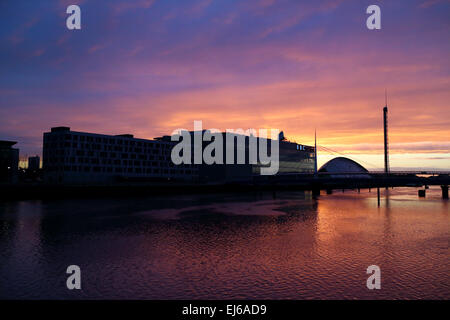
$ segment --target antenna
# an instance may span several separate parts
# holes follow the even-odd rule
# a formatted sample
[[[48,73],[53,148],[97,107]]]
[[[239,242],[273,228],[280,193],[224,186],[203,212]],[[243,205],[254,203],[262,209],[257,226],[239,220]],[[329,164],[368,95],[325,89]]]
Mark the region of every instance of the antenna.
[[[383,117],[384,137],[384,170],[385,174],[389,174],[390,169],[389,166],[389,152],[388,131],[388,116],[387,95],[387,89],[385,89],[385,106],[383,109]]]

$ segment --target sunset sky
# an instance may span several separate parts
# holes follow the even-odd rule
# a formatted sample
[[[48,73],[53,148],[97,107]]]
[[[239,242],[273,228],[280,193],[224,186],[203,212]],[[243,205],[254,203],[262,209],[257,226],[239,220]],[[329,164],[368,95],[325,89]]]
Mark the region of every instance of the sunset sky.
[[[382,111],[385,87],[388,91],[391,166],[395,168],[425,168],[450,169],[450,0],[369,1],[355,0],[304,1],[294,0],[172,0],[102,1],[96,0],[0,1],[0,139],[17,141],[22,156],[41,153],[43,132],[54,126],[70,126],[72,130],[111,134],[131,133],[140,138],[151,138],[167,134],[178,128],[193,129],[193,120],[202,120],[204,128],[228,129],[275,128],[282,130],[289,139],[305,144],[314,144],[314,128],[318,132],[318,144],[350,156],[369,169],[383,166],[383,150]],[[81,30],[67,30],[66,25],[66,6],[77,3],[81,8]],[[381,30],[367,30],[365,9],[373,3],[381,7]],[[319,152],[319,165],[332,157],[324,151]]]

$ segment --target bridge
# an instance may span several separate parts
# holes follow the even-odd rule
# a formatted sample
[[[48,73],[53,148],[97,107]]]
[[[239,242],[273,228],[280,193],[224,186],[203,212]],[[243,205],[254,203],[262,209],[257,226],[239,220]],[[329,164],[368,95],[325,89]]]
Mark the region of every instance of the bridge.
[[[350,189],[354,190],[369,189],[377,189],[378,199],[380,198],[380,189],[395,187],[423,187],[418,192],[420,197],[426,196],[426,190],[428,186],[437,185],[441,186],[443,199],[448,199],[448,187],[450,183],[450,174],[444,171],[409,171],[384,173],[375,171],[359,173],[352,172],[336,173],[308,173],[282,174],[270,176],[254,176],[252,181],[228,184],[186,183],[173,181],[164,183],[147,184],[135,183],[121,183],[110,185],[90,185],[92,186],[30,184],[0,185],[0,200],[35,199],[54,199],[84,197],[124,197],[142,195],[147,196],[151,195],[172,194],[230,192],[234,193],[239,192],[298,190],[307,190],[312,191],[314,197],[319,197],[321,190],[329,194],[336,190]]]
[[[320,190],[326,190],[329,194],[334,189],[346,189],[377,188],[378,192],[378,201],[380,194],[379,189],[393,187],[425,187],[417,192],[420,197],[425,197],[428,186],[433,185],[440,185],[442,190],[442,197],[448,200],[448,187],[450,183],[450,171],[440,170],[426,170],[394,171],[390,170],[389,158],[388,127],[388,115],[387,92],[385,94],[385,106],[383,110],[384,158],[384,171],[369,171],[353,159],[335,150],[317,144],[317,138],[315,134],[315,166],[314,173],[304,174],[300,173],[276,175],[268,178],[266,177],[256,178],[258,184],[271,184],[288,187],[301,187],[307,189],[312,190],[314,195],[320,195]],[[329,161],[318,171],[317,164],[318,147],[322,150],[330,153],[334,155],[342,156]],[[351,172],[346,172],[344,168],[350,168]],[[368,163],[373,167],[377,166]]]
[[[320,195],[320,190],[325,190],[329,195],[333,190],[354,189],[373,189],[400,187],[425,187],[417,193],[422,197],[426,195],[426,190],[428,186],[436,185],[441,186],[443,199],[448,199],[448,187],[450,184],[450,172],[446,171],[400,171],[387,173],[376,171],[368,172],[344,172],[334,173],[330,172],[306,173],[284,174],[269,176],[255,176],[254,184],[258,186],[271,186],[275,189],[296,189],[311,190],[316,196]]]

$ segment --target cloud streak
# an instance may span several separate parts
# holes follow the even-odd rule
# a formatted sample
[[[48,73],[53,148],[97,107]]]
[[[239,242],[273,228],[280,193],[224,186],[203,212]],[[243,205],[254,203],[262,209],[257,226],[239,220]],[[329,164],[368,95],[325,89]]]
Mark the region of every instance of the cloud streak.
[[[194,0],[174,3],[166,1],[82,1],[82,30],[74,33],[65,29],[65,4],[8,2],[2,9],[7,15],[0,21],[0,70],[0,125],[2,136],[24,141],[19,146],[25,152],[39,152],[41,137],[43,132],[56,125],[68,125],[77,130],[94,131],[114,134],[128,132],[147,139],[169,133],[180,127],[191,129],[193,120],[203,120],[204,126],[222,129],[233,128],[278,128],[285,131],[288,137],[301,143],[312,143],[314,128],[318,131],[321,144],[348,153],[381,153],[382,135],[381,111],[384,101],[384,89],[388,87],[390,111],[390,140],[393,153],[448,153],[450,132],[450,82],[449,41],[448,2],[401,1],[383,3],[383,29],[376,33],[365,29],[365,8],[360,1],[225,1]],[[442,164],[427,158],[424,165]]]

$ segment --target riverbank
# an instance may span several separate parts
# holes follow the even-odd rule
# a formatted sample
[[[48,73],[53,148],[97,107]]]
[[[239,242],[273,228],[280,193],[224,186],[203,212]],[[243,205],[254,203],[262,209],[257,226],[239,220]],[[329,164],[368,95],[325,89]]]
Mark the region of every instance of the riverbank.
[[[217,193],[240,192],[276,191],[290,190],[292,191],[311,190],[317,194],[322,190],[331,191],[337,189],[355,189],[397,187],[418,187],[432,185],[448,186],[450,182],[450,177],[447,175],[427,177],[420,177],[413,175],[377,175],[361,177],[355,176],[332,176],[328,175],[319,177],[309,176],[276,176],[257,179],[251,182],[211,184],[173,182],[147,183],[118,183],[110,185],[51,185],[42,183],[0,184],[0,200],[4,201],[13,200],[64,198],[120,197],[162,195]]]

